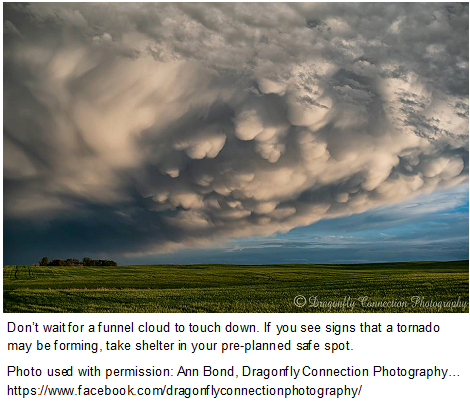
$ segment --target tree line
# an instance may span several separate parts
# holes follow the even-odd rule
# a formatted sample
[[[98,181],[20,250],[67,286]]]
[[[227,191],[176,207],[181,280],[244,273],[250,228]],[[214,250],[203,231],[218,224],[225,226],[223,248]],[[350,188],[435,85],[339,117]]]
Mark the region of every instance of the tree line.
[[[117,266],[117,262],[110,260],[100,260],[102,259],[95,260],[88,257],[84,257],[81,262],[77,259],[71,258],[65,260],[59,259],[54,259],[50,261],[46,255],[39,263],[40,266]]]

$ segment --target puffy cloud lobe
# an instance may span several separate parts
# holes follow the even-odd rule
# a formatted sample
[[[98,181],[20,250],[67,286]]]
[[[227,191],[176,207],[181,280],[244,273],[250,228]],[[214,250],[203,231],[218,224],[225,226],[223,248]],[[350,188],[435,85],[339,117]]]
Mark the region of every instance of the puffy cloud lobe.
[[[468,5],[309,4],[235,4],[11,4],[5,7],[4,36],[5,105],[4,112],[4,148],[5,216],[13,224],[42,220],[89,234],[87,250],[100,243],[102,250],[137,254],[205,243],[222,238],[274,234],[330,217],[348,215],[468,181]],[[104,229],[113,229],[112,243],[100,242]],[[57,225],[35,231],[39,233],[57,231]],[[130,233],[136,242],[128,245]]]

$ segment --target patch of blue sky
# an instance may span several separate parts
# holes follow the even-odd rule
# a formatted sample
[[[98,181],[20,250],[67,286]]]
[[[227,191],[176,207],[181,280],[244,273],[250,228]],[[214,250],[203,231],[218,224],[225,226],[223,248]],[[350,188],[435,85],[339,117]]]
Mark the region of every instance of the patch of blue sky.
[[[137,261],[143,263],[224,263],[247,264],[290,263],[339,263],[427,260],[459,260],[468,259],[469,225],[469,197],[468,184],[454,188],[420,196],[412,200],[398,204],[383,207],[360,214],[323,220],[311,225],[294,229],[287,233],[261,238],[255,237],[232,240],[223,244],[216,248],[204,249],[187,249],[172,253],[144,258]]]

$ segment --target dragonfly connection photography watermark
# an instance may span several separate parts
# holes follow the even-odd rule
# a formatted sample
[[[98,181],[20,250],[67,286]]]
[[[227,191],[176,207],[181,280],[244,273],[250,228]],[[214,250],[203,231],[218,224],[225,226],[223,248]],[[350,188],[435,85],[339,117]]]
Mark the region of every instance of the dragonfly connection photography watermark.
[[[444,310],[460,308],[466,311],[469,306],[469,302],[461,299],[460,296],[453,300],[436,300],[422,296],[413,296],[407,299],[378,299],[367,296],[352,297],[348,296],[341,298],[330,299],[317,296],[312,296],[296,295],[293,301],[294,305],[299,308],[306,308],[325,309],[332,310],[337,309],[353,311],[355,308],[376,309],[389,309],[396,308],[400,309],[411,308]]]

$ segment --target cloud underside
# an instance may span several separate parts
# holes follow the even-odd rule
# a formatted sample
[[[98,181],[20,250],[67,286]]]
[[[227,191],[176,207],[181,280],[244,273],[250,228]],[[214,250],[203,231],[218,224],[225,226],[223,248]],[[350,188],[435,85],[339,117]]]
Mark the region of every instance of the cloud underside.
[[[31,223],[55,245],[78,243],[82,251],[113,252],[130,255],[151,253],[189,246],[199,246],[229,238],[271,235],[323,219],[363,212],[468,181],[468,5],[453,4],[93,4],[5,4],[4,9],[4,216],[10,227]]]

